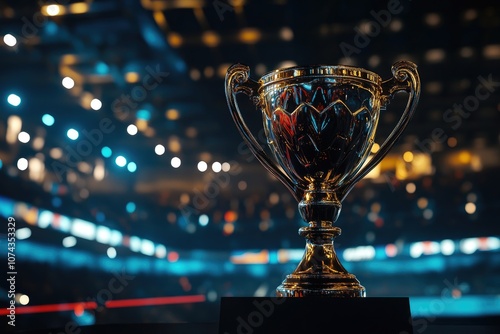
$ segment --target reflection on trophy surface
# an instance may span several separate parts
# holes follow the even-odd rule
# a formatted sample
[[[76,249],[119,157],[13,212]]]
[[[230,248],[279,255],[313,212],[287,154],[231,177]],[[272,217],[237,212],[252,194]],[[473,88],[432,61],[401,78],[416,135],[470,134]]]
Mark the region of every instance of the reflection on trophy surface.
[[[295,271],[289,275],[277,289],[277,296],[310,296],[365,297],[365,289],[353,275],[347,272],[338,259],[334,250],[333,239],[340,234],[340,229],[334,225],[341,211],[341,203],[353,186],[381,161],[403,132],[415,110],[420,92],[420,82],[415,63],[400,61],[392,66],[393,77],[385,82],[376,74],[361,68],[346,66],[313,66],[279,69],[265,75],[258,81],[250,80],[248,67],[237,63],[228,69],[225,86],[228,105],[238,129],[258,160],[291,191],[297,201],[300,215],[309,226],[300,228],[299,233],[307,239],[304,256]],[[409,96],[406,108],[394,129],[374,156],[368,159],[375,136],[381,109],[385,108],[393,94],[405,90]],[[250,96],[257,107],[262,110],[263,124],[271,154],[267,154],[250,132],[243,119],[236,101],[236,95],[241,92]]]

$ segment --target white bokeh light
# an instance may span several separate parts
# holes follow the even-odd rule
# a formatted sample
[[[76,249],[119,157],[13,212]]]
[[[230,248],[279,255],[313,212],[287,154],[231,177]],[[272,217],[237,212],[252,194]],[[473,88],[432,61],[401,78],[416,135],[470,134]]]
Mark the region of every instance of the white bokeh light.
[[[198,170],[201,172],[205,172],[207,170],[208,166],[206,162],[204,161],[200,161],[197,166]]]
[[[21,103],[21,99],[18,95],[14,94],[10,94],[7,98],[7,102],[13,106],[16,107],[20,105]]]
[[[67,135],[69,139],[74,140],[78,139],[79,135],[78,131],[72,128],[67,131]]]
[[[127,133],[132,136],[137,134],[138,130],[137,126],[133,124],[129,124],[131,125],[128,125],[127,129]]]
[[[113,247],[109,247],[107,250],[107,256],[112,259],[114,259],[116,257],[117,253],[115,248]]]
[[[68,77],[64,77],[62,80],[62,84],[64,88],[69,89],[73,88],[75,84],[74,80],[72,78]]]
[[[30,140],[30,135],[26,132],[23,131],[18,134],[18,140],[23,143],[28,143]]]
[[[155,146],[155,153],[158,155],[163,155],[165,152],[165,147],[163,145],[159,144]]]
[[[28,296],[24,294],[19,297],[19,303],[22,305],[27,305],[29,302],[30,301],[29,296]]]
[[[53,4],[46,6],[46,11],[49,16],[55,16],[59,14],[60,14],[60,9],[59,5]]]
[[[17,39],[11,34],[6,34],[3,39],[4,43],[8,46],[10,47],[14,47],[17,43]]]
[[[222,171],[227,172],[230,170],[230,164],[228,162],[224,162],[221,167],[222,169]]]
[[[201,214],[203,215],[200,215],[198,220],[199,224],[199,225],[204,226],[206,226],[209,222],[209,217],[205,214]]]
[[[171,164],[173,168],[177,168],[181,166],[181,159],[177,157],[173,157],[171,160]]]
[[[220,162],[214,162],[212,165],[212,170],[216,173],[220,172],[222,170],[222,166]]]
[[[119,167],[124,167],[127,163],[127,162],[126,158],[120,155],[121,156],[116,157],[115,162]]]
[[[95,98],[91,100],[90,105],[90,106],[92,109],[97,111],[101,109],[102,105],[102,103],[99,99]]]
[[[17,162],[17,168],[22,171],[26,170],[28,167],[28,160],[24,158],[20,158]]]
[[[69,248],[75,246],[77,242],[76,238],[73,236],[67,236],[69,237],[65,237],[62,241],[63,246],[67,248]]]

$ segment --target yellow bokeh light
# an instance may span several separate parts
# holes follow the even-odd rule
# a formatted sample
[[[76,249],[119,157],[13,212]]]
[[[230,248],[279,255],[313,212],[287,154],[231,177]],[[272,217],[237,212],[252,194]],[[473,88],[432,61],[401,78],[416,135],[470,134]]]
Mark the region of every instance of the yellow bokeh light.
[[[279,33],[281,39],[286,40],[284,41],[289,41],[293,40],[294,36],[293,32],[289,27],[285,27],[281,29]]]
[[[180,141],[178,137],[172,136],[169,140],[168,144],[168,148],[171,152],[176,153],[180,152],[181,150],[181,145]]]
[[[229,235],[233,233],[235,228],[233,224],[229,223],[225,223],[223,227],[223,234],[225,235]]]
[[[137,119],[135,124],[140,131],[145,131],[148,127],[148,122],[146,120],[138,119]]]
[[[166,19],[162,11],[154,11],[153,14],[154,19],[158,26],[162,28],[163,29],[167,29],[168,26],[167,23]]]
[[[257,42],[261,39],[261,34],[259,30],[254,28],[246,28],[240,31],[239,38],[241,42],[249,44],[253,44]]]
[[[60,159],[63,155],[63,153],[61,149],[59,148],[52,148],[49,152],[50,157],[53,159]]]
[[[190,197],[187,193],[183,193],[180,197],[180,203],[185,205],[189,203],[190,199]]]
[[[447,141],[448,146],[451,148],[455,147],[457,144],[457,139],[454,137],[449,137]]]
[[[213,77],[214,73],[214,71],[213,67],[209,66],[204,69],[204,74],[206,78],[210,78]]]
[[[199,70],[194,68],[190,70],[190,78],[195,81],[199,80],[201,76],[201,74]]]
[[[470,202],[468,202],[465,206],[465,210],[468,214],[472,214],[476,212],[476,205],[474,203]]]
[[[85,2],[78,2],[69,5],[69,12],[73,14],[83,14],[88,12],[89,10],[89,4]]]
[[[216,47],[220,42],[220,38],[218,34],[212,31],[207,31],[203,33],[202,37],[202,41],[206,46],[211,47]]]
[[[412,152],[408,151],[403,154],[403,159],[404,161],[409,163],[413,161],[414,156]]]
[[[376,153],[377,153],[380,148],[380,145],[376,143],[374,143],[371,149],[371,153],[375,154]]]
[[[80,103],[82,107],[86,109],[90,109],[92,100],[94,99],[94,96],[89,92],[83,92],[80,97]]]
[[[427,207],[428,203],[428,202],[427,198],[423,197],[421,198],[419,198],[417,202],[417,206],[421,209],[423,209]]]
[[[127,72],[125,75],[125,79],[127,83],[137,83],[139,81],[140,77],[139,73],[135,72]]]
[[[185,132],[187,137],[191,138],[195,138],[197,136],[198,132],[195,127],[190,126],[192,127],[188,127]]]
[[[371,205],[371,211],[375,213],[379,213],[381,209],[381,207],[380,203],[376,202]]]
[[[463,151],[459,153],[458,158],[459,162],[463,164],[468,164],[470,163],[472,158],[470,153],[467,151]]]
[[[230,65],[231,64],[226,63],[219,65],[219,66],[217,70],[217,74],[220,78],[224,78],[226,75],[228,69]]]
[[[181,36],[177,33],[172,32],[172,33],[169,34],[167,38],[169,43],[172,47],[177,48],[181,46],[183,42],[183,40]]]
[[[409,194],[413,194],[416,190],[416,185],[413,183],[408,183],[406,186],[406,190]]]
[[[150,138],[155,136],[156,132],[154,128],[148,126],[148,127],[143,130],[143,134],[147,137],[151,137]]]
[[[178,120],[180,116],[180,114],[178,110],[176,109],[168,109],[165,114],[165,117],[169,120]]]

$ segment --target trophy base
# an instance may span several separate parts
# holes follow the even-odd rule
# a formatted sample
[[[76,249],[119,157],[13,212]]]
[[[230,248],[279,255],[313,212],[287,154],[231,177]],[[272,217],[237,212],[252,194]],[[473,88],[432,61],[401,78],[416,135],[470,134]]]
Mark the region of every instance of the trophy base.
[[[289,274],[281,285],[276,288],[276,297],[307,297],[311,296],[322,297],[320,296],[328,297],[351,298],[362,297],[366,297],[366,291],[353,274],[323,274],[319,275],[309,274]]]

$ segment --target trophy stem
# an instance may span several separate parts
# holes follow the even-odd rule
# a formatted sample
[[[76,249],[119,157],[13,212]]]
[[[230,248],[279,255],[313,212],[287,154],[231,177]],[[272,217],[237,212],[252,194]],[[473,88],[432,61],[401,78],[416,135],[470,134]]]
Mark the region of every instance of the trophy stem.
[[[365,297],[366,293],[364,287],[360,285],[359,281],[342,266],[336,254],[334,247],[334,238],[341,234],[341,229],[333,226],[340,212],[341,206],[334,192],[323,189],[317,189],[311,188],[305,192],[304,198],[299,204],[299,211],[303,219],[309,222],[309,226],[300,228],[298,233],[306,239],[306,245],[303,258],[293,273],[288,275],[276,291],[277,297],[298,297],[317,296],[340,297]]]

